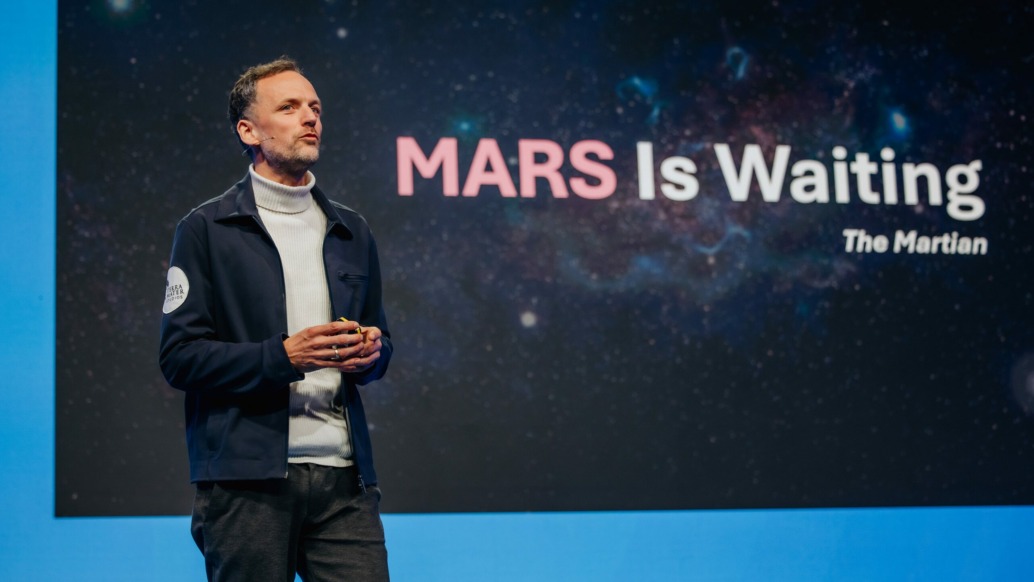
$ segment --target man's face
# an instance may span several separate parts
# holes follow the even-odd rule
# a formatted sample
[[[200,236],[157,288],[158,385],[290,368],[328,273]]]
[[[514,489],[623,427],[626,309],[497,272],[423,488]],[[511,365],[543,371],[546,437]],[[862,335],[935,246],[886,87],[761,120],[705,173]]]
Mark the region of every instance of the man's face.
[[[251,138],[244,141],[256,147],[256,167],[266,162],[275,173],[290,176],[301,176],[318,160],[322,129],[320,101],[313,87],[306,78],[295,72],[287,71],[259,80],[256,85],[256,100],[248,109],[245,116],[250,125],[242,130]]]

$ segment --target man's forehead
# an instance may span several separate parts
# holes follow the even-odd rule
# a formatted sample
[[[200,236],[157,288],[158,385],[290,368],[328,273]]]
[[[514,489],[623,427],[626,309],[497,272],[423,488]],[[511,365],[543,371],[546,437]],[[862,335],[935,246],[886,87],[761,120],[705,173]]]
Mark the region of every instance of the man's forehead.
[[[258,101],[281,101],[291,99],[296,99],[305,101],[318,100],[316,92],[311,83],[302,75],[293,71],[285,71],[258,80],[256,86],[256,96]]]

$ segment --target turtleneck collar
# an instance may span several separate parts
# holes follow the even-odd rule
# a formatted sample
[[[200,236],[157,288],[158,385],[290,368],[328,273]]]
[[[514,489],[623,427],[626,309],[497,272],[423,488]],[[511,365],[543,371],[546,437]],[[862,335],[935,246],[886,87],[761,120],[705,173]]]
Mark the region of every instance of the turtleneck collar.
[[[259,208],[280,213],[293,214],[300,213],[310,208],[313,203],[311,191],[315,184],[315,176],[310,172],[306,173],[306,184],[296,187],[286,186],[263,177],[256,173],[253,165],[249,167],[256,204]]]

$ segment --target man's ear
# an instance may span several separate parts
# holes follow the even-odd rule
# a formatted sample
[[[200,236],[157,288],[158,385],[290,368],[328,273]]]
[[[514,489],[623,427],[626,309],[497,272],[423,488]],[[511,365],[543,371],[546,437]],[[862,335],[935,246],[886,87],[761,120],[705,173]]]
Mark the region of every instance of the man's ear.
[[[240,140],[245,144],[249,146],[255,146],[260,145],[261,141],[257,134],[256,129],[253,123],[246,119],[243,118],[238,121],[236,128]]]

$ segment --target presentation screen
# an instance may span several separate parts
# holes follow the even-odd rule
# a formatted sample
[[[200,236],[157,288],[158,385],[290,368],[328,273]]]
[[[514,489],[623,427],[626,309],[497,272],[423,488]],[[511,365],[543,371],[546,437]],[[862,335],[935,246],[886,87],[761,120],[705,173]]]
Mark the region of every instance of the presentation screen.
[[[378,241],[394,355],[386,378],[363,388],[386,512],[461,512],[1014,505],[1034,503],[1034,304],[1030,266],[1034,231],[1031,179],[1029,35],[1006,5],[968,4],[930,9],[920,3],[554,2],[371,3],[330,1],[297,3],[58,2],[55,512],[60,516],[189,514],[191,504],[181,394],[166,385],[157,367],[158,334],[173,232],[178,220],[246,175],[249,166],[225,116],[229,89],[246,67],[285,55],[297,60],[323,101],[323,150],[313,173],[325,194],[365,215]]]

